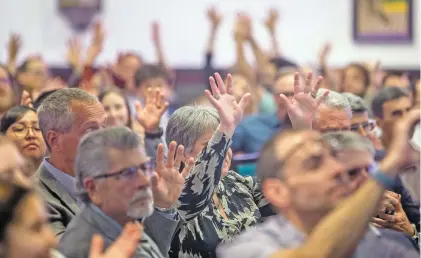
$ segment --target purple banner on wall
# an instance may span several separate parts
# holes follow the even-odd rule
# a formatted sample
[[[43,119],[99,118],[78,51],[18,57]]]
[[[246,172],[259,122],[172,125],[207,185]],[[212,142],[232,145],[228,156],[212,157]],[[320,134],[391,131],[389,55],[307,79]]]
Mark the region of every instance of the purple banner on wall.
[[[58,0],[59,11],[63,16],[69,23],[73,30],[79,32],[83,32],[88,28],[96,14],[101,11],[101,0]]]

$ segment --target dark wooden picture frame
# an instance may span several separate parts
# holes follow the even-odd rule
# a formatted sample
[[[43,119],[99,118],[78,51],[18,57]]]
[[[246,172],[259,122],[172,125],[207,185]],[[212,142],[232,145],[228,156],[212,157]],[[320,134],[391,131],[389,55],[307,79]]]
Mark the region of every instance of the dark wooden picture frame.
[[[355,43],[362,44],[411,44],[413,41],[413,0],[353,0],[353,39]]]

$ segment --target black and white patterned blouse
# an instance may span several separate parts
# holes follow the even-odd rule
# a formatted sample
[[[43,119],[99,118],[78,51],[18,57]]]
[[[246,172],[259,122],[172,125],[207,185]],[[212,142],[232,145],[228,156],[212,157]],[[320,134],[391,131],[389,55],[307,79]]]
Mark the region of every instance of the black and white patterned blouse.
[[[217,131],[197,160],[196,166],[191,174],[187,179],[185,189],[179,200],[179,213],[186,221],[176,233],[169,253],[169,257],[215,257],[215,249],[220,242],[229,240],[244,230],[262,221],[262,218],[273,214],[268,204],[261,193],[260,186],[253,177],[243,177],[233,171],[229,171],[227,175],[221,179],[221,173],[223,162],[231,140]],[[223,217],[213,203],[212,197],[215,190],[228,219]]]

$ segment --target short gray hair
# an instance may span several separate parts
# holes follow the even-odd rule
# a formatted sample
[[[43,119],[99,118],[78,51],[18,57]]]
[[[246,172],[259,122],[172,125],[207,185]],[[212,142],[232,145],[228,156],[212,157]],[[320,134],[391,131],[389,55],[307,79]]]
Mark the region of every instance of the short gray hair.
[[[74,121],[74,114],[71,110],[70,103],[73,101],[77,101],[89,103],[95,103],[95,101],[98,101],[96,97],[80,89],[74,88],[68,88],[59,90],[53,93],[46,98],[38,109],[38,115],[39,125],[43,136],[48,148],[50,149],[50,145],[49,147],[46,136],[48,131],[52,130],[64,133],[70,131],[73,125]]]
[[[166,142],[168,146],[171,141],[175,141],[179,144],[183,145],[187,153],[191,152],[195,143],[201,135],[205,133],[210,130],[216,130],[219,124],[219,117],[218,113],[215,108],[200,106],[185,106],[176,110],[172,115],[169,120],[166,130]]]
[[[324,105],[328,107],[328,108],[332,108],[345,111],[348,114],[349,118],[352,118],[352,113],[350,104],[346,97],[339,93],[331,90],[329,90],[329,93],[326,98],[322,103]],[[327,90],[328,89],[320,88],[317,93],[317,97],[318,97],[324,94]]]
[[[368,112],[368,109],[363,99],[360,97],[352,93],[346,92],[341,94],[344,96],[345,96],[350,104],[353,115],[355,113],[360,114],[366,112]]]
[[[111,165],[109,159],[108,153],[110,149],[127,150],[137,148],[141,148],[141,141],[139,135],[126,127],[119,126],[117,127],[111,127],[95,131],[84,136],[79,144],[75,161],[76,183],[76,189],[79,195],[80,200],[86,203],[90,201],[83,182],[86,177],[90,177],[106,173]]]
[[[360,150],[367,151],[374,156],[375,152],[373,145],[369,139],[351,131],[342,131],[338,132],[331,132],[323,134],[322,137],[325,141],[327,141],[332,148],[334,152],[348,150]]]

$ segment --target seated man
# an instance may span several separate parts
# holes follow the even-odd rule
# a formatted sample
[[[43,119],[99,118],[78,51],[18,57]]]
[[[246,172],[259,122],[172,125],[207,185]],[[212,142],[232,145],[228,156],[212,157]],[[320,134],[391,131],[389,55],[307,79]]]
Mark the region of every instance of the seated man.
[[[382,144],[380,140],[376,135],[375,128],[377,130],[375,121],[369,118],[368,109],[363,99],[360,97],[351,93],[343,93],[342,95],[346,97],[350,104],[352,112],[351,126],[351,130],[356,132],[363,136],[368,138],[372,143],[376,151],[375,156],[375,161],[381,160],[385,156],[385,152]]]
[[[334,156],[342,163],[349,174],[352,191],[355,191],[368,179],[375,168],[375,162],[373,158],[374,149],[371,143],[367,138],[359,136],[358,134],[350,132],[336,132],[322,135],[326,141],[335,143],[333,150]],[[400,201],[400,196],[390,191],[386,190],[384,195],[388,197],[383,199],[379,207],[378,217],[373,217],[372,221],[375,226],[379,227],[379,237],[383,236],[394,239],[409,247],[419,248],[418,243],[418,234],[415,226],[408,219]],[[394,229],[400,229],[404,234],[383,227],[382,219],[394,219],[400,222]],[[393,215],[383,212],[392,210],[396,211]]]
[[[82,139],[78,149],[75,165],[76,175],[76,187],[81,201],[85,204],[81,210],[70,223],[60,241],[59,249],[66,257],[73,258],[89,257],[90,239],[96,234],[102,235],[106,247],[112,244],[121,232],[125,224],[134,221],[145,221],[145,232],[142,239],[139,243],[134,257],[165,257],[168,252],[170,244],[179,221],[175,208],[171,208],[176,203],[184,184],[184,177],[187,173],[179,173],[182,151],[175,156],[175,145],[169,152],[169,157],[176,157],[175,161],[170,158],[164,165],[163,146],[159,146],[158,162],[156,172],[151,184],[151,178],[154,174],[153,166],[149,160],[137,134],[126,127],[112,127],[90,133]],[[152,185],[157,186],[162,192],[153,192],[159,196],[153,196]],[[183,171],[189,171],[194,163],[190,162]],[[158,214],[165,213],[171,220]],[[154,211],[154,201],[157,208],[160,212]],[[156,216],[150,217],[153,213]]]
[[[383,88],[373,99],[372,106],[373,115],[375,116],[377,125],[382,129],[382,134],[381,139],[387,153],[388,151],[389,153],[390,143],[393,139],[393,129],[398,119],[408,113],[412,107],[412,101],[411,97],[405,89],[394,87]],[[420,187],[419,172],[419,168],[413,167],[402,167],[412,173],[406,173],[402,176],[402,180],[398,179],[395,188],[393,191],[401,195],[402,205],[410,221],[417,225],[417,230],[420,231],[420,217],[419,202],[415,204],[411,195],[411,192],[415,198],[416,197]],[[404,154],[409,158],[410,158],[408,154]],[[405,185],[401,182],[406,181]]]
[[[42,103],[38,110],[39,124],[50,155],[44,160],[36,173],[32,176],[35,186],[38,190],[47,204],[49,219],[56,235],[61,236],[70,221],[80,209],[76,199],[76,193],[74,188],[75,180],[74,163],[78,144],[81,138],[88,132],[100,129],[105,125],[106,114],[103,107],[96,97],[82,90],[76,88],[57,90],[47,97]],[[149,141],[145,146],[155,146],[153,142],[158,140],[150,137],[150,140],[146,134],[145,142]]]
[[[407,249],[399,243],[390,239],[380,238],[371,230],[366,231],[367,217],[371,217],[375,211],[383,193],[383,188],[381,184],[388,187],[392,178],[396,176],[396,167],[401,161],[402,157],[395,154],[389,154],[374,175],[350,197],[351,192],[348,173],[340,163],[331,156],[331,146],[321,140],[320,133],[308,130],[286,131],[277,135],[267,142],[261,153],[261,158],[258,165],[258,175],[261,179],[264,195],[275,208],[279,214],[259,225],[245,232],[231,242],[221,246],[217,249],[218,257],[240,257],[244,258],[261,257],[353,257],[394,257],[398,258],[419,256],[415,250]],[[404,134],[408,132],[411,123],[418,118],[419,112],[411,115],[410,119],[405,119],[406,127],[401,126],[397,140],[401,142],[408,142],[408,137]],[[394,152],[399,153],[406,150],[408,144],[395,144]],[[366,216],[365,220],[357,221],[356,218],[362,215]],[[338,214],[340,210],[347,213]],[[303,248],[307,251],[303,255]],[[315,238],[319,234],[320,238]]]

